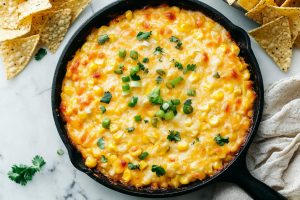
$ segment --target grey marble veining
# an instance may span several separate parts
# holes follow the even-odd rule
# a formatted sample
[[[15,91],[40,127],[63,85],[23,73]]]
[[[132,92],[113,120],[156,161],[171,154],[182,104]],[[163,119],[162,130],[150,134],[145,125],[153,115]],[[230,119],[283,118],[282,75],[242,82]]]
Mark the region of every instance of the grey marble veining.
[[[128,196],[111,190],[97,183],[90,178],[73,167],[68,157],[66,150],[61,141],[57,133],[52,116],[51,105],[51,85],[54,72],[59,56],[67,42],[80,25],[90,17],[95,12],[114,1],[112,0],[93,0],[91,5],[85,10],[79,18],[72,26],[57,53],[53,55],[49,53],[45,58],[38,62],[33,60],[20,76],[15,79],[10,81],[6,81],[4,75],[4,68],[0,67],[0,159],[0,200],[114,200],[141,200],[142,198]],[[37,174],[27,186],[23,187],[9,180],[7,174],[13,164],[25,163],[30,164],[31,160],[36,154],[42,155],[45,159],[47,163],[41,172]],[[300,63],[300,50],[295,50],[293,64],[289,73],[284,74],[277,70],[272,61],[254,41],[252,44],[263,74],[265,84],[271,83],[281,78],[292,75],[300,70],[296,65]],[[257,26],[254,23],[242,16],[242,12],[229,7],[225,3],[220,0],[202,0],[218,10],[219,10],[235,23],[247,30]],[[185,199],[194,200],[199,199],[210,200],[214,190],[214,186],[212,185],[201,190],[187,195],[171,198],[173,200],[181,200]],[[61,148],[66,152],[63,156],[58,156],[56,151]],[[0,66],[3,65],[0,59]]]

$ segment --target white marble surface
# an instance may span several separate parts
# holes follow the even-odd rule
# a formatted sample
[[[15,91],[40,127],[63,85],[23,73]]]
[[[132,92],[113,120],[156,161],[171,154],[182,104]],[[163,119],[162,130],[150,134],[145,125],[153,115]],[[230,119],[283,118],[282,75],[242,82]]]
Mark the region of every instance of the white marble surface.
[[[59,157],[56,152],[61,147],[66,153],[66,151],[58,135],[52,118],[50,92],[53,75],[58,58],[66,43],[79,26],[95,12],[114,0],[94,0],[71,28],[58,52],[54,55],[48,54],[44,59],[39,62],[33,60],[21,75],[12,81],[6,81],[4,75],[4,69],[1,59],[0,63],[0,139],[0,200],[33,200],[37,199],[50,200],[54,199],[61,200],[110,200],[115,199],[126,200],[133,199],[137,200],[142,199],[121,194],[111,190],[95,182],[87,176],[74,168],[70,162],[67,153]],[[34,177],[33,181],[24,187],[13,182],[8,179],[7,174],[12,164],[19,163],[29,163],[35,154],[43,155],[47,163],[43,170]],[[256,43],[252,41],[253,48],[261,68],[265,84],[265,86],[281,78],[290,76],[300,71],[300,50],[295,50],[292,67],[289,73],[285,74],[279,71],[271,60]],[[220,0],[202,0],[220,11],[236,24],[248,30],[256,26],[254,23],[242,16],[241,12],[226,5]],[[209,186],[203,190],[179,197],[173,198],[178,200],[187,198],[191,200],[202,199],[211,199],[213,191],[213,186]]]

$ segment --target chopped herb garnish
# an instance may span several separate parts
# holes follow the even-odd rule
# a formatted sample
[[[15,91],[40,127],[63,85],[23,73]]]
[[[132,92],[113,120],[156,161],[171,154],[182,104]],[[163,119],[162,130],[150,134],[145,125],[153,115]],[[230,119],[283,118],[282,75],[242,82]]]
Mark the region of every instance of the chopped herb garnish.
[[[195,71],[196,67],[196,65],[194,64],[188,64],[186,68],[184,69],[184,73],[187,73],[189,71]]]
[[[160,55],[164,54],[164,52],[163,48],[162,48],[159,46],[155,48],[154,54],[156,55]]]
[[[164,168],[160,166],[156,165],[152,165],[151,171],[157,173],[155,174],[159,177],[165,175],[166,172]]]
[[[138,58],[138,53],[136,51],[132,50],[131,52],[130,50],[130,56],[133,60],[137,60]]]
[[[221,78],[220,77],[220,75],[217,71],[216,73],[214,73],[213,77],[217,79]]]
[[[163,78],[160,76],[159,75],[156,79],[156,83],[159,84],[163,81]]]
[[[130,82],[130,87],[137,88],[137,87],[141,87],[142,85],[141,81],[134,81]]]
[[[161,110],[167,111],[169,109],[170,105],[168,102],[164,102],[161,107],[163,109]]]
[[[141,115],[136,115],[135,117],[134,115],[134,120],[137,122],[142,121],[142,119]]]
[[[140,168],[140,165],[138,164],[136,165],[130,162],[128,164],[128,168],[131,170],[136,170]]]
[[[132,67],[130,71],[130,75],[131,77],[136,75],[140,70],[140,67],[139,66],[135,66],[133,67]]]
[[[150,35],[151,37],[152,31],[149,32],[139,32],[136,37],[137,37],[138,40],[145,40],[149,39]]]
[[[140,76],[135,74],[136,75],[130,75],[130,76],[133,81],[137,81],[141,80]]]
[[[130,127],[125,129],[129,132],[132,132],[136,129],[134,127]]]
[[[108,129],[110,127],[110,123],[111,123],[110,119],[106,118],[104,118],[102,122],[102,127],[106,129]]]
[[[169,111],[165,113],[164,119],[167,120],[172,120],[175,116],[174,112],[173,111]]]
[[[219,133],[214,139],[217,144],[221,146],[223,146],[225,144],[229,143],[229,138],[227,137],[222,137]]]
[[[161,96],[160,95],[160,88],[155,88],[150,94],[148,97],[149,97],[149,100],[152,104],[157,105],[161,105],[163,102],[163,100]]]
[[[120,64],[117,69],[114,70],[114,73],[119,74],[123,74],[124,66],[123,64]]]
[[[145,123],[149,123],[149,120],[147,119],[144,120]]]
[[[157,127],[158,125],[158,121],[160,120],[156,117],[152,117],[154,118],[151,118],[151,123],[153,127]]]
[[[177,61],[175,61],[175,67],[179,69],[179,70],[183,70],[183,65]]]
[[[147,58],[144,58],[142,62],[144,63],[148,63],[149,62],[149,58],[145,57]]]
[[[171,37],[170,38],[170,42],[172,42],[176,43],[176,44],[175,48],[180,49],[181,49],[182,45],[182,43],[177,37],[173,36]]]
[[[156,71],[158,75],[159,74],[161,76],[167,75],[166,74],[166,72],[165,71],[161,69],[157,69]]]
[[[196,91],[192,89],[190,89],[187,91],[187,95],[190,96],[196,96]]]
[[[58,149],[57,152],[58,155],[61,156],[65,153],[64,152],[62,149]]]
[[[177,142],[181,140],[180,133],[180,132],[173,130],[169,130],[169,135],[167,137],[168,140],[171,141]]]
[[[101,46],[102,45],[109,40],[109,36],[106,34],[102,35],[101,35],[98,40],[98,42]]]
[[[128,104],[129,107],[135,107],[138,101],[138,97],[133,96]]]
[[[100,149],[104,149],[105,147],[105,143],[103,138],[99,138],[101,139],[98,139],[97,144]]]
[[[161,118],[162,120],[165,116],[165,112],[162,110],[160,110],[156,112],[155,116]]]
[[[183,112],[186,114],[191,114],[193,112],[192,101],[193,100],[189,99],[185,101],[183,108]]]
[[[166,83],[167,88],[171,89],[174,88],[176,88],[174,87],[180,83],[180,82],[184,80],[183,77],[179,76],[180,77],[177,77],[171,80]]]
[[[108,159],[103,155],[101,155],[100,161],[103,163],[107,163],[108,161]]]
[[[11,167],[11,171],[8,172],[8,177],[13,181],[24,186],[30,181],[31,181],[36,172],[39,172],[41,169],[46,163],[43,158],[43,157],[36,155],[32,160],[32,165],[30,166],[24,165],[22,164],[18,165],[14,165]]]
[[[130,91],[130,85],[127,83],[122,86],[122,91],[125,92]]]
[[[101,99],[100,102],[102,102],[108,104],[110,103],[112,96],[112,95],[108,90],[107,93],[106,91],[104,95]]]
[[[36,54],[35,56],[35,60],[40,61],[43,57],[47,55],[47,53],[46,49],[42,48],[40,48]]]
[[[178,105],[180,104],[180,100],[178,99],[175,99],[171,100],[172,104],[177,105]]]
[[[130,77],[129,76],[126,76],[122,77],[122,82],[125,82],[123,83],[128,82],[130,81]]]
[[[104,106],[100,106],[101,113],[104,114],[106,112],[106,108]]]
[[[125,49],[123,48],[121,49],[120,49],[118,54],[120,58],[125,58],[127,53]]]
[[[145,160],[146,158],[149,154],[148,152],[143,152],[137,157],[141,160]]]

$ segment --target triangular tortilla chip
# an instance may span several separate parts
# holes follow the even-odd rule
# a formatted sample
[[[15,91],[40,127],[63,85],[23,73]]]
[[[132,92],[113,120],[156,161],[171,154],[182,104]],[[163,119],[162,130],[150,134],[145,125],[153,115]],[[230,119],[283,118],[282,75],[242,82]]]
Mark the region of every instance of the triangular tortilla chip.
[[[39,39],[39,35],[34,35],[26,38],[22,38],[4,42],[2,44],[0,47],[0,54],[2,55],[5,67],[6,72],[6,76],[8,80],[13,78],[17,75],[26,67],[34,53],[38,43]]]
[[[280,6],[285,7],[300,7],[300,1],[298,0],[287,0]]]
[[[289,68],[291,63],[292,51],[291,34],[290,30],[288,17],[281,17],[260,27],[249,32],[250,35],[254,37],[256,41],[260,44],[261,47],[265,49],[268,54],[272,57],[282,71],[287,71]]]
[[[300,32],[294,43],[294,45],[300,48]]]
[[[52,6],[49,1],[50,0],[28,0],[19,4],[18,6],[19,20],[21,20],[26,17],[51,8]]]
[[[263,22],[263,15],[264,9],[265,9],[267,5],[274,6],[276,6],[275,2],[273,1],[275,0],[261,0],[255,7],[248,12],[247,11],[246,16],[260,24],[264,23]]]
[[[69,28],[71,19],[71,9],[62,9],[57,11],[49,13],[48,19],[47,20],[42,28],[41,35],[41,42],[47,46],[49,50],[53,53],[55,53],[62,41]]]
[[[18,24],[18,18],[17,5],[18,7],[19,0],[1,0],[0,3],[0,27],[6,29],[13,29],[17,28]]]
[[[231,5],[237,1],[235,0],[227,0],[227,2],[230,6]]]
[[[71,23],[73,23],[80,14],[89,4],[91,0],[68,0],[64,1],[57,0],[53,1],[53,5],[52,3],[54,9],[59,9],[70,8],[72,12],[72,16]]]
[[[1,42],[17,38],[22,36],[28,33],[31,29],[31,17],[28,17],[21,21],[17,28],[15,29],[6,29],[0,28],[0,42]]]
[[[263,16],[263,22],[264,24],[275,20],[276,19],[282,16],[285,16],[289,18],[289,22],[292,35],[292,42],[293,44],[300,31],[300,8],[281,7],[267,6],[264,11]]]
[[[261,0],[238,0],[237,3],[243,8],[247,11],[248,11],[255,7],[260,1]]]

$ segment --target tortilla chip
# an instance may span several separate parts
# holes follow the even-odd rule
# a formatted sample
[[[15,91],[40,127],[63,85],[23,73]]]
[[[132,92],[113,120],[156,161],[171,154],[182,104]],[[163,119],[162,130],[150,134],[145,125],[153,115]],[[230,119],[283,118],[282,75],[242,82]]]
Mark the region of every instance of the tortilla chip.
[[[248,11],[255,7],[260,1],[261,0],[238,0],[237,3],[243,8],[247,11]]]
[[[49,50],[53,53],[55,53],[62,41],[69,28],[71,20],[71,9],[62,9],[57,11],[49,13],[48,19],[46,21],[43,27],[42,26],[41,37],[41,42],[47,46]]]
[[[287,0],[280,6],[285,7],[300,7],[300,1],[298,0]]]
[[[19,20],[20,20],[26,17],[51,8],[52,6],[48,0],[28,0],[18,5]]]
[[[291,63],[292,51],[291,34],[290,30],[288,17],[281,17],[277,19],[249,32],[250,35],[259,43],[261,47],[265,49],[266,51],[272,58],[277,64],[282,71],[287,71],[289,68]]]
[[[0,42],[2,42],[8,40],[14,39],[22,36],[28,33],[31,29],[31,17],[28,17],[21,21],[17,28],[18,29],[6,29],[0,28]]]
[[[292,37],[292,42],[293,44],[296,38],[297,38],[298,34],[300,31],[300,8],[289,8],[281,7],[267,6],[263,14],[263,22],[264,24],[275,20],[276,19],[282,16],[284,16],[288,17],[291,31]]]
[[[6,29],[13,29],[17,28],[18,24],[18,15],[17,8],[19,0],[0,0],[0,27]]]
[[[265,9],[267,5],[274,6],[276,6],[275,2],[273,1],[275,0],[261,0],[255,7],[248,12],[247,11],[246,16],[250,18],[260,24],[264,23],[263,22],[263,15],[264,9]]]
[[[46,13],[35,14],[32,18],[32,23],[31,30],[29,34],[30,35],[40,34],[42,30],[43,26],[44,26],[48,19],[49,14],[47,13],[49,12],[44,12]]]
[[[71,0],[63,1],[63,4],[62,1],[57,0],[53,2],[53,7],[56,9],[62,9],[67,8],[71,9],[72,13],[72,17],[71,22],[72,24],[80,14],[89,4],[91,0]]]
[[[233,5],[231,4],[235,3],[236,0],[227,0],[227,2],[229,5]]]
[[[6,76],[8,80],[13,78],[21,72],[26,66],[29,62],[34,53],[38,43],[39,39],[39,35],[34,35],[26,38],[22,38],[4,42],[2,44],[0,47],[0,54],[2,55],[5,67],[6,72]]]

